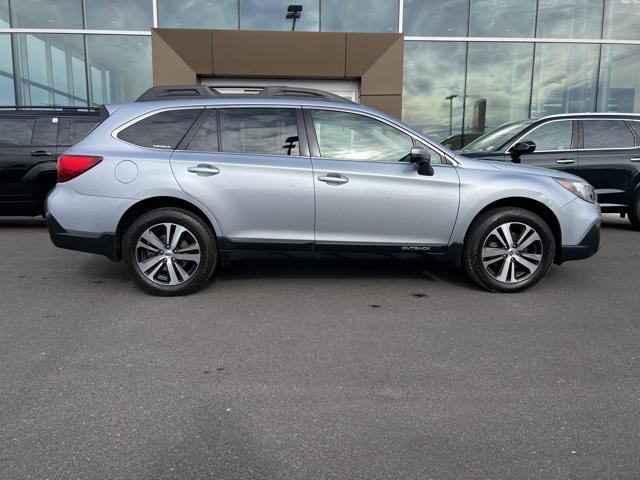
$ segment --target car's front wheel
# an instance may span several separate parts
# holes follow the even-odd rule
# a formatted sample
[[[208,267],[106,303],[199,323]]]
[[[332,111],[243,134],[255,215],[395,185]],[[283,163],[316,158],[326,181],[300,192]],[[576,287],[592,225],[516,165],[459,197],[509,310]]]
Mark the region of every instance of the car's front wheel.
[[[151,294],[162,296],[184,295],[201,289],[210,278],[217,264],[217,249],[215,237],[209,226],[199,217],[188,211],[175,208],[163,208],[148,212],[136,219],[127,229],[123,238],[123,255],[125,262],[137,285]]]
[[[519,208],[508,207],[491,210],[482,214],[472,223],[464,246],[463,265],[468,276],[479,285],[488,290],[496,292],[512,292],[521,290],[535,284],[550,270],[555,254],[555,243],[552,231],[548,225],[541,217],[530,211]]]

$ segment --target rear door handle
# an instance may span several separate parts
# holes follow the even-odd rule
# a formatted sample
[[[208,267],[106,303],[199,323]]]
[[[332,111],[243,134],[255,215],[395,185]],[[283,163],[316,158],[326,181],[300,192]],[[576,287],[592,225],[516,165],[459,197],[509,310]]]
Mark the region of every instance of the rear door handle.
[[[638,157],[634,158],[631,158],[630,161],[633,162],[640,162],[640,158]]]
[[[55,153],[43,150],[37,150],[31,152],[31,156],[37,157],[46,156],[53,156],[54,154]]]
[[[216,167],[210,165],[204,164],[200,164],[194,167],[188,167],[188,172],[196,174],[200,176],[211,176],[220,173],[220,170]]]
[[[326,175],[322,175],[318,177],[318,180],[327,183],[344,184],[348,183],[349,179],[345,176],[337,173],[330,173]]]
[[[573,159],[559,159],[555,161],[557,162],[555,163],[560,164],[571,164],[575,163],[575,160]]]

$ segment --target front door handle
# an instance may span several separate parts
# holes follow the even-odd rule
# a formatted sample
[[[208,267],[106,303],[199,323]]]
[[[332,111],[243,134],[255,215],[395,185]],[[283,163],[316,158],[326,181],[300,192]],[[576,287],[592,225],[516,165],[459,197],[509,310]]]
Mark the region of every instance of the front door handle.
[[[54,154],[53,152],[42,150],[31,151],[31,156],[37,157],[46,156],[53,156]]]
[[[204,164],[200,164],[194,167],[188,167],[187,172],[194,173],[200,176],[211,176],[220,173],[220,170],[216,167],[210,165]]]
[[[320,181],[328,183],[342,184],[346,184],[349,180],[346,176],[336,173],[328,173],[330,174],[318,176],[318,180]]]
[[[633,162],[640,162],[640,157],[635,157],[637,158],[631,158],[630,161]]]
[[[560,164],[571,164],[575,163],[575,160],[573,159],[559,159],[555,161],[557,162],[555,163]]]

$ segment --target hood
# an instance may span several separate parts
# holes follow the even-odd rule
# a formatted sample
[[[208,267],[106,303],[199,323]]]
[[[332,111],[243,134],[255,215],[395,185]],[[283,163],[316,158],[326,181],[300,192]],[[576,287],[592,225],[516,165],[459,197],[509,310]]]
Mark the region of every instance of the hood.
[[[574,180],[585,181],[579,177],[559,170],[511,163],[513,162],[474,159],[463,155],[458,155],[454,158],[461,163],[463,167],[490,170],[498,170],[511,173],[536,175],[548,177],[563,178],[570,180]]]

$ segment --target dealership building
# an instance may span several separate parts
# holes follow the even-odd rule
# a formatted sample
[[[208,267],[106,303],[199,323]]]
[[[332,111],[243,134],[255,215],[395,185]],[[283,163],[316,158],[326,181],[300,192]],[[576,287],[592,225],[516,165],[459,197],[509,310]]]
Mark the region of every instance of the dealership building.
[[[280,84],[325,89],[398,116],[438,140],[461,134],[477,134],[509,121],[565,112],[640,112],[640,0],[194,0],[0,0],[0,105],[86,106],[133,100],[152,84],[201,83],[222,86]]]

